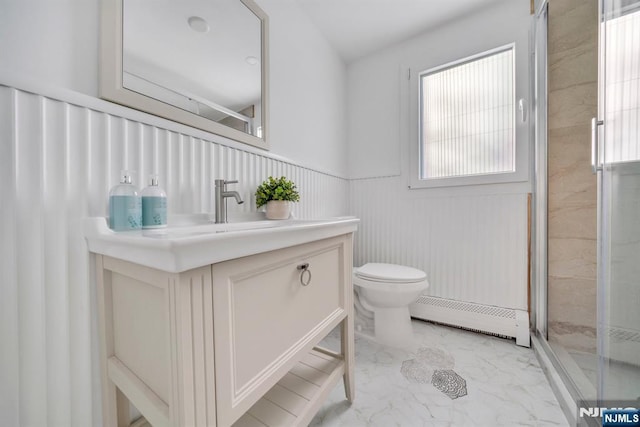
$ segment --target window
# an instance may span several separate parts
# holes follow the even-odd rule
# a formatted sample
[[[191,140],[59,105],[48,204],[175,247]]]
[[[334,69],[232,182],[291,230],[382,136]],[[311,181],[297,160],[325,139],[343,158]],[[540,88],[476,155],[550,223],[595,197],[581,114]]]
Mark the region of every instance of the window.
[[[606,60],[604,64],[606,78],[601,81],[604,91],[605,143],[604,156],[607,163],[637,162],[640,158],[640,9],[630,9],[627,13],[617,16],[608,17],[603,24],[606,33],[605,44]]]
[[[426,180],[515,172],[515,123],[514,110],[515,88],[513,46],[508,46],[419,73],[420,104],[419,125],[420,180]]]

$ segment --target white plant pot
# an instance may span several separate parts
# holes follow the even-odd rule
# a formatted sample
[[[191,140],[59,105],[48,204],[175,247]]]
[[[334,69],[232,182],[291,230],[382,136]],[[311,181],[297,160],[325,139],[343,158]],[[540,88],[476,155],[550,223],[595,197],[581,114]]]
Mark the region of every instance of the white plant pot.
[[[267,219],[279,219],[277,220],[288,219],[290,216],[291,210],[291,206],[289,201],[272,200],[267,202],[266,207],[266,215]]]

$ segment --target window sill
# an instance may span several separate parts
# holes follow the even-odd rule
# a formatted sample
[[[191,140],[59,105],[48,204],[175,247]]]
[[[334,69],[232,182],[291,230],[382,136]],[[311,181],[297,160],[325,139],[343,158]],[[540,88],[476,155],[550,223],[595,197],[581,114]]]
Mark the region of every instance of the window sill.
[[[420,189],[473,186],[482,185],[508,184],[523,183],[528,183],[528,177],[524,173],[512,172],[507,173],[502,173],[460,177],[441,178],[433,179],[411,179],[408,186],[410,190]]]

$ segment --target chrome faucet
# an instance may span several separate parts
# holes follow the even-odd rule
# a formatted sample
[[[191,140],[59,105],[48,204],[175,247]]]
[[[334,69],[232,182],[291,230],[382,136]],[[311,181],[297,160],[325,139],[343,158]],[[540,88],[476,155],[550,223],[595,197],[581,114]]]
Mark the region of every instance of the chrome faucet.
[[[227,181],[223,179],[215,179],[215,223],[226,223],[227,219],[226,198],[234,197],[237,203],[240,204],[244,203],[237,191],[227,191],[226,184],[233,184],[239,182],[236,180]]]

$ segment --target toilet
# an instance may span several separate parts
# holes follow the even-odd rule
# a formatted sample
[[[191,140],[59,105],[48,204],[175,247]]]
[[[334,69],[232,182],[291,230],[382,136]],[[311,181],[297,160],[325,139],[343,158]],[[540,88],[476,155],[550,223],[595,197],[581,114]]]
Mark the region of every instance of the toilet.
[[[429,286],[425,272],[414,268],[399,265],[382,263],[368,263],[360,267],[354,268],[353,279],[355,296],[356,319],[373,319],[375,340],[382,344],[401,347],[411,344],[413,336],[409,307]]]

